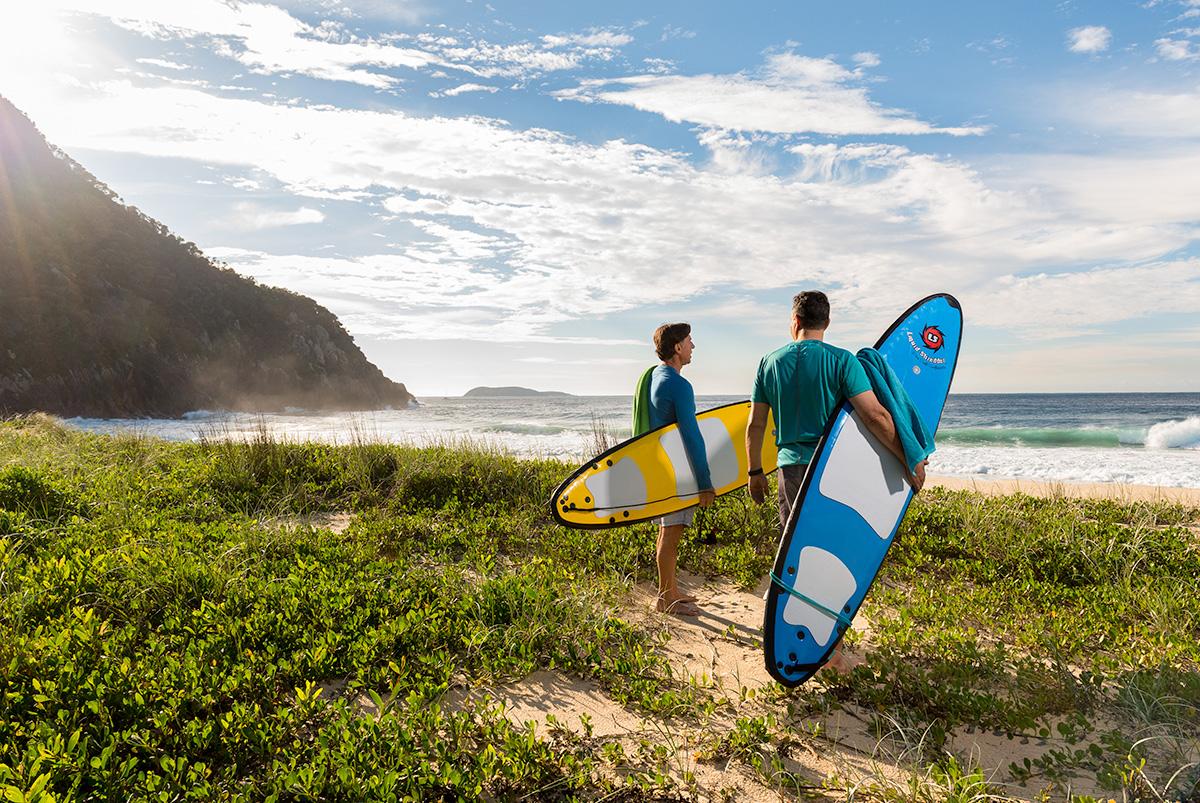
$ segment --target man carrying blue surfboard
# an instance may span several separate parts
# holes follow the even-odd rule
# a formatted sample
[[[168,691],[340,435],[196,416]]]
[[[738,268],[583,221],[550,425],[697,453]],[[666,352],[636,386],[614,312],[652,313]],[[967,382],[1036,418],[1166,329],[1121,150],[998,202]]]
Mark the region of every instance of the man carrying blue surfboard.
[[[848,400],[871,433],[906,465],[905,455],[891,415],[877,398],[864,368],[853,353],[823,342],[830,320],[830,305],[825,293],[807,290],[794,296],[790,329],[792,342],[764,356],[759,365],[751,398],[752,406],[746,437],[749,472],[748,492],[755,502],[763,503],[768,484],[760,463],[768,411],[774,412],[775,438],[778,449],[778,504],[781,529],[786,531],[793,504],[801,488],[806,469],[829,418],[844,400]],[[925,463],[919,463],[909,479],[915,492],[920,490],[925,480]],[[838,671],[849,668],[839,646],[828,664]]]
[[[708,507],[715,499],[703,438],[696,420],[695,396],[691,384],[681,376],[682,368],[690,363],[695,345],[691,336],[691,326],[685,322],[660,325],[654,334],[654,345],[661,364],[646,372],[639,383],[634,403],[634,435],[670,424],[677,424],[691,468],[697,480],[699,507]],[[700,615],[695,598],[679,591],[676,581],[676,567],[678,547],[684,528],[692,523],[695,510],[693,506],[661,518],[656,550],[659,583],[656,607],[657,611],[687,616]]]

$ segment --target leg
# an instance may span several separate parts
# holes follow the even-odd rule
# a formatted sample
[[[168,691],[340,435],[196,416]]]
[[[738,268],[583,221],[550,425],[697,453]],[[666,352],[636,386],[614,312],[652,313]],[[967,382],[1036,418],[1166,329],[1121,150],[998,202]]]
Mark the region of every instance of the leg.
[[[656,609],[661,612],[667,612],[691,616],[698,615],[699,611],[693,603],[695,598],[679,592],[676,581],[676,569],[679,543],[685,526],[683,518],[667,517],[661,522],[656,547],[656,558],[659,580]]]
[[[780,466],[776,476],[777,480],[777,489],[778,511],[780,525],[781,537],[787,530],[793,502],[801,487],[807,464],[800,465],[788,465]],[[764,602],[768,598],[769,588],[763,595]]]
[[[786,532],[792,510],[792,505],[800,491],[807,468],[807,464],[781,466],[777,474],[778,488],[778,506],[781,534]]]
[[[778,504],[781,532],[786,533],[793,507],[803,483],[807,464],[780,467],[778,474]],[[842,640],[840,638],[829,659],[819,671],[830,670],[836,673],[846,673],[863,662],[851,656],[843,650]]]

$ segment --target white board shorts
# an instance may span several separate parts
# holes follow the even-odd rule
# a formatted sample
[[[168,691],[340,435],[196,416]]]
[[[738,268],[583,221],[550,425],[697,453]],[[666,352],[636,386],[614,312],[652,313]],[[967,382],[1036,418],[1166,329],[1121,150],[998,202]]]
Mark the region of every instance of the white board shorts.
[[[657,519],[662,526],[673,526],[677,525],[690,526],[693,521],[696,509],[696,505],[670,514]]]

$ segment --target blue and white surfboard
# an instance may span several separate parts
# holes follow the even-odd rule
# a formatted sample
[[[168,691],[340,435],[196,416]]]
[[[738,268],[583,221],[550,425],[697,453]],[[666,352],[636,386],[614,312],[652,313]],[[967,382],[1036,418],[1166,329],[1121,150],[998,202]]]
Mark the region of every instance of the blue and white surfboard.
[[[867,430],[847,401],[832,416],[812,459],[777,552],[764,616],[764,645],[767,670],[785,686],[796,686],[811,677],[827,660],[855,616],[879,570],[913,495],[901,462]],[[901,381],[930,433],[935,434],[956,368],[963,324],[960,303],[947,293],[926,297],[905,312],[883,335],[875,346]]]

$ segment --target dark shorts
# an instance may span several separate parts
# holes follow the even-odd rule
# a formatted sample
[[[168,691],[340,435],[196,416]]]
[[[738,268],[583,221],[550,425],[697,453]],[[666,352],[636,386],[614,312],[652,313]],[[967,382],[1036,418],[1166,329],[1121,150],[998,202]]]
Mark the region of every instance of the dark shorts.
[[[804,464],[780,466],[777,474],[778,486],[778,507],[781,532],[785,532],[794,502],[800,491],[808,465]]]

